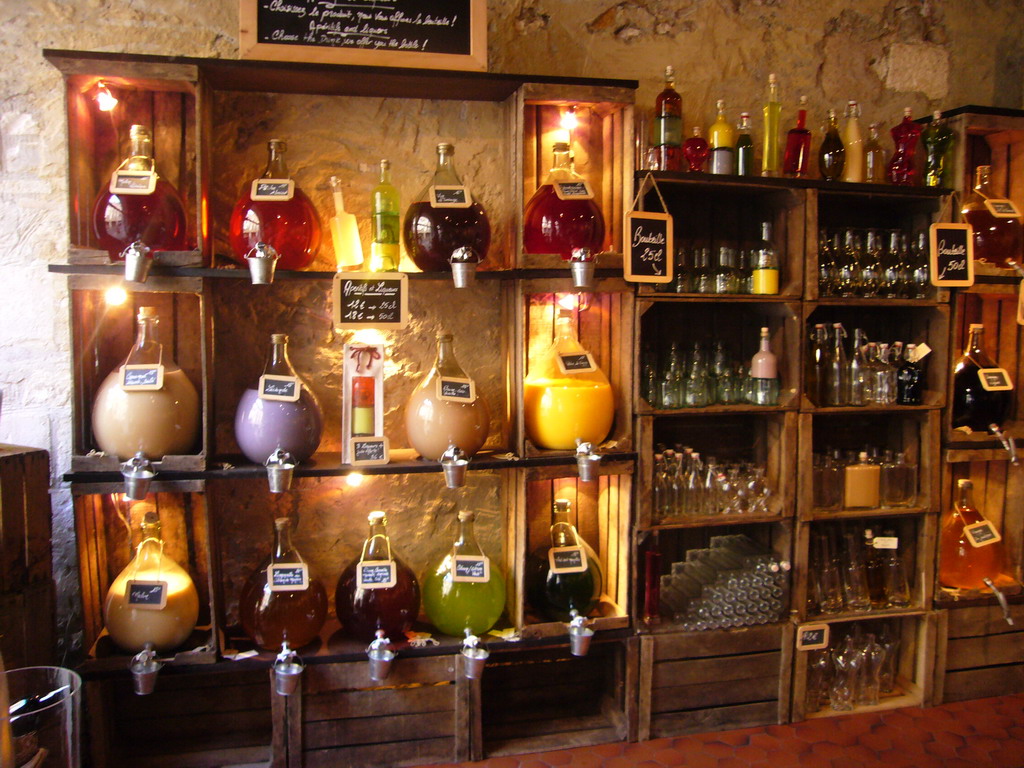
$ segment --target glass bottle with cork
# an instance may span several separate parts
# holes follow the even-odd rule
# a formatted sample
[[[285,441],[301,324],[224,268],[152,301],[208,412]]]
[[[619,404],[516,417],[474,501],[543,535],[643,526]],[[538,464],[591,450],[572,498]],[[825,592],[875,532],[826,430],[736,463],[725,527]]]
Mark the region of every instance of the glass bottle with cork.
[[[568,499],[556,499],[552,508],[549,541],[533,552],[527,565],[526,586],[528,601],[534,609],[553,621],[569,621],[573,610],[582,616],[587,616],[596,608],[603,589],[603,576],[599,560],[596,554],[570,521],[571,505]]]
[[[952,154],[956,138],[955,134],[942,117],[941,111],[933,111],[932,120],[922,131],[921,140],[924,145],[926,157],[925,168],[925,186],[953,188],[953,158]]]
[[[788,131],[785,150],[783,158],[783,173],[787,176],[799,178],[808,176],[808,166],[811,148],[811,131],[806,128],[807,108],[807,96],[801,96],[797,113],[796,126]]]
[[[739,122],[736,129],[736,173],[741,176],[756,176],[755,165],[755,149],[753,141],[750,114],[746,112],[741,112]]]
[[[372,189],[370,199],[371,221],[371,245],[368,268],[372,272],[389,272],[398,271],[401,259],[400,248],[400,200],[398,191],[391,182],[391,162],[383,158],[380,162],[379,183]]]
[[[780,153],[781,105],[779,98],[779,88],[776,75],[772,72],[769,76],[767,101],[763,109],[764,121],[764,130],[762,160],[762,176],[778,176],[780,172]]]
[[[678,171],[682,169],[682,103],[680,95],[676,90],[674,68],[670,65],[665,68],[665,86],[656,98],[653,128],[654,135],[652,141],[656,153],[659,170]]]
[[[776,357],[770,348],[770,335],[768,327],[761,327],[760,332],[759,350],[752,358],[750,369],[750,374],[752,382],[752,403],[756,405],[767,406],[777,405],[779,398],[779,383]]]
[[[717,116],[715,122],[709,127],[709,143],[711,150],[710,174],[729,175],[735,173],[736,161],[735,151],[736,135],[733,125],[726,119],[724,100],[719,99],[716,103]]]
[[[847,106],[841,137],[845,152],[845,158],[842,176],[842,181],[853,182],[863,182],[865,178],[865,148],[860,121],[861,110],[856,100],[849,100]]]
[[[753,255],[751,286],[751,293],[758,295],[775,295],[779,293],[779,257],[773,242],[771,221],[764,221],[761,225],[761,239]]]

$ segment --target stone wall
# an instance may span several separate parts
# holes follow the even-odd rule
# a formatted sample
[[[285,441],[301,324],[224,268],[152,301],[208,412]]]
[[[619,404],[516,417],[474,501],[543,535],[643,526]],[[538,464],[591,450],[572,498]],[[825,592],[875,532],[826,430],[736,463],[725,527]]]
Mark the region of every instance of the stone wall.
[[[708,125],[716,99],[724,98],[732,115],[744,108],[757,115],[769,71],[779,73],[784,104],[789,108],[802,93],[808,96],[815,129],[824,110],[854,98],[862,103],[865,120],[893,125],[905,105],[919,114],[969,103],[1022,107],[1022,0],[980,0],[971,4],[949,0],[867,0],[854,4],[803,0],[489,0],[490,69],[498,71],[640,79],[639,106],[649,105],[659,89],[665,64],[676,66],[686,125]],[[56,478],[67,469],[70,434],[68,310],[63,278],[47,274],[46,264],[65,261],[68,239],[64,92],[59,74],[39,56],[43,47],[232,58],[237,55],[237,1],[215,0],[197,5],[189,0],[25,0],[0,3],[0,45],[6,65],[0,92],[0,265],[4,272],[0,309],[0,384],[5,396],[0,436],[3,441],[50,449],[54,474],[55,569],[58,582],[62,638],[66,648],[74,648],[77,595],[70,498]]]

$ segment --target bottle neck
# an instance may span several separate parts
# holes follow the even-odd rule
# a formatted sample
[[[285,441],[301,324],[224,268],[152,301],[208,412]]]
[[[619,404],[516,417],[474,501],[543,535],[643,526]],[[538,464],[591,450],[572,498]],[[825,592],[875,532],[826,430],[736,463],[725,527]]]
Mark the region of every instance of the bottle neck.
[[[973,491],[971,486],[961,485],[958,489],[956,507],[960,510],[975,510],[972,499],[972,493]]]
[[[162,363],[162,346],[157,340],[156,328],[159,319],[155,316],[138,317],[137,324],[137,337],[133,348],[126,361],[129,364],[153,364]]]
[[[273,141],[268,144],[268,159],[266,168],[263,175],[264,178],[288,178],[288,171],[284,157],[284,148],[278,143]]]
[[[289,358],[287,350],[287,341],[283,339],[279,340],[275,339],[271,343],[270,353],[269,358],[264,370],[264,374],[287,376],[294,376],[295,373]]]
[[[435,368],[438,374],[466,378],[465,374],[454,355],[452,337],[447,336],[438,339],[438,344],[437,355],[435,363]]]
[[[459,535],[454,546],[456,554],[483,554],[476,540],[474,525],[474,520],[471,516],[464,519],[460,519]]]
[[[438,158],[433,180],[433,184],[461,185],[461,181],[455,169],[452,150],[448,147],[438,148]]]
[[[152,140],[148,134],[131,135],[130,144],[129,157],[125,167],[129,170],[153,170],[153,164]]]
[[[578,543],[575,529],[569,519],[569,509],[567,505],[564,507],[556,503],[552,513],[552,521],[550,530],[552,546],[574,546]]]
[[[965,349],[966,354],[976,354],[982,352],[982,339],[983,327],[971,327],[969,331],[968,341]]]
[[[291,527],[289,518],[280,518],[275,521],[275,535],[274,560],[279,561],[287,555],[293,552],[293,547],[291,537]]]
[[[363,557],[364,560],[387,560],[391,558],[391,554],[390,543],[386,527],[386,519],[382,518],[375,518],[371,520],[369,527],[369,533],[364,550]]]
[[[975,181],[974,190],[985,198],[992,197],[990,186],[990,166],[978,166],[975,172]]]
[[[779,103],[779,90],[778,83],[774,81],[770,81],[768,87],[768,99],[767,99],[769,103]]]
[[[760,351],[764,353],[770,353],[770,341],[769,337],[767,333],[762,333],[760,339]]]
[[[807,113],[806,109],[800,108],[797,113],[796,130],[806,130],[806,121]]]
[[[162,528],[160,522],[148,523],[144,522],[142,526],[142,539],[138,546],[136,554],[136,568],[148,565],[157,565],[159,560],[162,556],[163,551]]]
[[[381,161],[380,168],[380,174],[379,181],[381,185],[391,185],[391,175],[390,162],[386,161]]]

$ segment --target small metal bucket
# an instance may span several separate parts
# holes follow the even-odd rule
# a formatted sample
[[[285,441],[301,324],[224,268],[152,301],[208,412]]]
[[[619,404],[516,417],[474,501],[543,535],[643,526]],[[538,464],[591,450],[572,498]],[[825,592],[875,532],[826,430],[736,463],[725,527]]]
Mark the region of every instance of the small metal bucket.
[[[595,453],[577,454],[577,463],[580,480],[584,482],[590,482],[596,479],[598,471],[598,467],[601,461],[601,456]]]
[[[468,464],[468,460],[464,459],[458,459],[444,458],[442,464],[447,489],[456,489],[464,486],[465,482]]]
[[[140,240],[128,246],[123,252],[125,268],[125,278],[126,282],[145,283],[153,260],[149,256],[149,249]]]
[[[268,476],[269,488],[271,493],[284,493],[290,489],[296,464],[292,462],[290,454],[279,449],[267,459],[265,464]]]
[[[455,288],[465,288],[475,281],[479,258],[478,254],[470,247],[462,247],[454,250],[449,260]]]
[[[296,656],[288,660],[279,660],[274,664],[275,686],[276,693],[283,696],[288,696],[294,694],[297,689],[300,678],[304,670],[304,665]]]
[[[371,647],[366,651],[369,659],[369,674],[371,679],[375,682],[382,682],[389,676],[396,653],[388,648],[382,647],[375,648]]]
[[[148,695],[154,691],[158,673],[163,666],[161,662],[155,658],[154,652],[148,648],[134,657],[129,667],[133,680],[134,693],[138,695]]]
[[[149,460],[144,457],[141,452],[121,465],[121,473],[125,480],[125,494],[128,499],[134,501],[140,501],[145,499],[149,491],[150,484],[156,474]]]
[[[266,243],[259,242],[245,257],[249,267],[252,285],[272,284],[276,266],[279,255],[273,247]]]
[[[467,646],[462,648],[461,652],[467,661],[464,666],[465,672],[466,679],[478,679],[482,676],[487,659],[490,655],[488,649],[475,646],[471,647]]]
[[[596,260],[589,249],[585,248],[573,249],[570,265],[574,288],[578,290],[592,290],[594,286]]]
[[[569,631],[570,647],[570,651],[573,656],[586,656],[589,650],[590,644],[594,634],[594,630],[585,626],[570,626]]]

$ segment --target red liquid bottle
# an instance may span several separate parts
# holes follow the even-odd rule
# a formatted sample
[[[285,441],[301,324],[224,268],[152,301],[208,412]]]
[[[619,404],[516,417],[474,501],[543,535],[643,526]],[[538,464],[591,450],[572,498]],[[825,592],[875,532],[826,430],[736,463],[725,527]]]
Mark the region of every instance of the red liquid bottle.
[[[595,202],[584,179],[574,171],[571,165],[568,143],[558,142],[553,145],[553,166],[545,182],[534,194],[526,205],[524,218],[523,251],[532,254],[559,254],[564,261],[571,260],[573,249],[586,248],[596,254],[603,249],[605,227],[601,210]]]
[[[450,257],[458,248],[470,248],[480,263],[486,258],[490,240],[490,227],[487,215],[480,203],[475,201],[456,173],[453,162],[454,149],[452,144],[442,143],[437,145],[438,158],[437,167],[431,180],[407,211],[403,228],[406,247],[413,262],[423,271],[450,271]],[[462,190],[462,202],[458,201],[458,188]],[[438,202],[445,200],[456,202]]]
[[[179,193],[169,182],[159,177],[156,171],[150,131],[142,125],[132,125],[130,131],[130,155],[121,164],[112,176],[110,184],[98,192],[93,211],[93,229],[101,248],[106,250],[112,260],[122,260],[121,253],[134,242],[140,241],[154,251],[189,250],[185,208]],[[112,187],[120,191],[111,191]]]
[[[811,144],[811,131],[806,128],[807,108],[807,96],[801,96],[797,117],[796,127],[788,131],[783,161],[783,173],[787,176],[802,178],[807,176]]]
[[[896,147],[888,167],[888,181],[894,185],[915,185],[919,183],[918,173],[915,167],[915,155],[917,144],[922,132],[922,127],[911,120],[911,108],[905,108],[902,122],[890,130]]]
[[[686,139],[683,145],[683,153],[687,163],[689,172],[703,172],[710,153],[710,148],[708,142],[703,138],[699,127],[694,127],[692,136]]]
[[[344,634],[355,639],[368,642],[374,640],[377,630],[382,630],[392,642],[401,642],[418,614],[420,602],[419,585],[411,569],[394,554],[386,528],[386,517],[383,511],[374,511],[369,514],[370,535],[363,544],[361,556],[347,567],[339,578],[336,591],[336,609]]]
[[[1020,262],[1023,242],[1021,218],[1015,217],[995,216],[986,204],[987,199],[1000,197],[991,190],[990,183],[991,166],[977,166],[974,190],[965,199],[961,212],[966,222],[970,224],[973,230],[974,256],[976,261],[1002,268],[1009,268],[1008,259]]]
[[[667,66],[665,70],[665,88],[656,98],[653,128],[654,134],[652,143],[656,151],[659,170],[678,171],[682,169],[682,144],[681,121],[682,114],[681,97],[675,89],[674,67]]]
[[[284,157],[287,146],[284,141],[273,139],[268,142],[268,162],[264,173],[246,188],[235,206],[230,219],[230,242],[234,260],[244,264],[245,255],[259,242],[269,243],[279,254],[278,268],[293,270],[305,269],[313,260],[320,244],[321,230],[319,218],[311,201],[290,179]],[[274,180],[278,184],[265,184],[263,189],[257,189],[257,183]],[[290,194],[277,194],[287,190]]]

